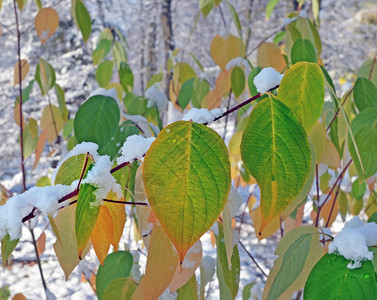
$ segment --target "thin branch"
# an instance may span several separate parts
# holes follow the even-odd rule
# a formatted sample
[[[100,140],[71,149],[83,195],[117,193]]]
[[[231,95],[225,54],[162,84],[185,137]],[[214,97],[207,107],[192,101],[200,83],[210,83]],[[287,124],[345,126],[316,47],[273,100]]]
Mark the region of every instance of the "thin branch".
[[[47,92],[47,97],[49,105],[49,109],[51,116],[54,128],[55,133],[57,138],[57,143],[60,144],[59,134],[58,132],[56,123],[52,108],[52,106],[49,95]]]
[[[229,115],[227,115],[225,119],[224,130],[223,135],[223,139],[225,142],[226,132],[227,128],[228,120]],[[227,106],[227,110],[229,110],[231,99],[232,92],[232,88],[231,87],[229,94]]]
[[[330,223],[331,216],[333,212],[336,201],[340,190],[341,183],[343,179],[343,177],[342,175],[339,181],[338,187],[333,201],[330,212],[328,219],[327,219],[325,227],[328,227],[329,225],[329,221]]]
[[[220,13],[223,23],[224,27],[228,26],[226,24],[226,23],[223,12],[221,6],[221,2],[218,6]]]
[[[243,57],[246,59],[249,56],[256,50],[265,42],[274,35],[278,33],[278,32],[284,28],[285,27],[282,27],[277,30],[276,30],[269,35],[263,40],[255,47]]]
[[[79,188],[83,177],[85,172],[86,167],[88,162],[89,156],[89,151],[88,153],[87,151],[86,156],[83,168],[81,172],[80,178],[76,189],[77,190],[79,191]]]
[[[110,173],[112,174],[113,173],[126,166],[132,163],[133,162],[125,162],[111,169]]]
[[[368,78],[370,80],[372,75],[375,64],[376,63],[377,55],[373,58],[375,59],[373,60],[370,72]]]
[[[103,201],[113,203],[128,205],[133,205],[148,206],[148,204],[143,202],[130,202],[120,201],[109,199],[102,199]]]
[[[334,116],[330,122],[326,130],[327,131],[329,130],[332,124],[337,117],[339,113],[341,108],[339,107]],[[343,106],[348,98],[351,94],[353,91],[353,87],[348,93],[345,98],[343,102],[340,104]]]
[[[245,247],[241,241],[237,242],[240,244],[247,254],[252,260],[257,267],[266,278],[268,277],[268,276],[260,266],[251,254]]]
[[[29,227],[30,232],[32,237],[32,241],[36,255],[37,264],[39,269],[39,271],[41,278],[43,287],[46,294],[47,299],[47,287],[46,282],[44,278],[43,271],[41,265],[41,263],[38,251],[37,244],[34,233],[33,229]]]
[[[320,204],[319,186],[319,181],[318,168],[318,164],[316,164],[316,181],[317,197],[317,212],[315,224],[315,227],[318,227],[319,221],[319,219],[321,208],[319,204]]]

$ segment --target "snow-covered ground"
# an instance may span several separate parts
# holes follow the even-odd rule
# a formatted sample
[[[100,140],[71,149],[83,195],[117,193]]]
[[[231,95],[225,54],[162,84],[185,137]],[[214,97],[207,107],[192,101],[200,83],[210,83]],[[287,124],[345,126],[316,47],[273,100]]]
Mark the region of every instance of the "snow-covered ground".
[[[70,10],[65,1],[49,1],[42,1],[44,5],[53,4],[59,14],[60,24],[57,32],[42,46],[32,25],[36,10],[34,1],[28,1],[23,13],[19,14],[22,31],[30,28],[22,38],[22,57],[30,61],[31,71],[22,85],[26,86],[33,76],[39,57],[43,57],[55,68],[57,81],[65,91],[68,108],[73,114],[82,102],[98,87],[94,78],[95,70],[90,55],[96,44],[96,39],[104,25],[115,26],[125,35],[129,45],[127,52],[130,65],[134,73],[136,93],[141,93],[140,82],[140,50],[144,41],[140,37],[153,21],[157,23],[156,35],[157,71],[162,66],[163,60],[162,30],[159,24],[161,8],[157,5],[149,12],[140,10],[140,1],[128,0],[84,1],[94,21],[92,36],[85,46],[70,16]],[[377,8],[369,1],[347,0],[322,1],[321,22],[320,32],[323,44],[322,58],[337,87],[341,86],[338,79],[343,78],[350,82],[355,79],[352,76],[365,60],[376,54],[377,26]],[[17,93],[17,88],[13,86],[13,69],[17,59],[16,53],[17,47],[16,38],[8,31],[15,32],[15,25],[12,0],[4,0],[0,16],[0,25],[3,33],[0,39],[0,138],[0,183],[13,192],[21,192],[21,180],[18,138],[18,128],[13,119],[14,103]],[[195,65],[188,53],[192,51],[208,71],[214,68],[214,64],[210,56],[209,46],[212,36],[224,28],[219,11],[212,12],[206,19],[200,19],[191,40],[187,42],[198,8],[198,0],[189,1],[173,1],[173,34],[176,47],[186,49],[180,58]],[[36,239],[43,231],[47,234],[46,249],[41,256],[42,266],[49,290],[59,299],[96,299],[88,281],[82,281],[82,271],[88,275],[98,267],[98,261],[92,251],[73,273],[67,282],[55,256],[52,245],[55,240],[46,219],[40,217],[35,229]],[[8,285],[12,295],[22,293],[29,299],[44,299],[44,293],[35,259],[34,251],[29,230],[24,226],[22,239],[13,254],[13,264],[0,275],[0,288]],[[291,11],[291,1],[280,1],[268,22],[264,21],[265,16],[264,11],[268,0],[251,1],[253,6],[250,23],[251,35],[249,49],[253,48],[262,40],[280,27],[286,14]],[[271,268],[275,257],[273,253],[280,237],[280,233],[258,243],[250,218],[246,215],[245,222],[242,227],[241,240],[266,272]],[[32,186],[40,176],[51,174],[53,168],[65,152],[64,143],[57,152],[57,156],[46,158],[52,147],[46,146],[44,155],[36,169],[31,169],[34,162],[34,154],[26,160],[27,178],[27,187]],[[242,287],[251,282],[256,281],[255,293],[260,296],[265,279],[241,247],[239,247],[241,262],[241,277],[238,298],[242,296]],[[43,106],[49,101],[41,95],[36,83],[29,100],[24,106],[25,116],[40,119]],[[134,242],[131,222],[127,221],[120,249],[129,249],[136,253],[141,245]],[[215,256],[215,250],[210,243],[208,232],[202,237],[203,255]],[[219,293],[216,277],[209,286],[207,299],[219,299]],[[242,25],[246,14],[246,1],[232,1],[239,12]],[[341,230],[341,220],[339,217],[333,231]],[[145,257],[140,253],[140,264],[145,267]],[[230,16],[225,16],[231,31],[236,31],[230,24]],[[368,13],[374,9],[375,19],[368,17]],[[251,57],[252,64],[256,62],[256,51]],[[221,133],[223,126],[213,126]],[[311,203],[308,203],[305,211],[309,213]],[[55,96],[51,94],[51,101],[55,103]]]

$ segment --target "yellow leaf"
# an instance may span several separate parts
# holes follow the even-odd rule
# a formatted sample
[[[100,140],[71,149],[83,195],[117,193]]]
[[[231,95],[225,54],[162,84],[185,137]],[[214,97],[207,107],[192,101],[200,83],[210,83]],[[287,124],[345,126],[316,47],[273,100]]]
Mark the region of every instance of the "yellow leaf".
[[[26,59],[22,59],[21,62],[21,81],[23,81],[26,77],[29,72],[30,68],[30,66]],[[14,85],[20,84],[19,83],[19,62],[17,62],[14,68]]]
[[[169,285],[176,271],[177,266],[179,266],[179,256],[167,235],[161,226],[154,226],[151,237],[144,281],[144,300],[153,300],[158,298],[165,290]]]
[[[62,118],[60,111],[58,107],[54,105],[47,105],[44,109],[42,113],[42,116],[40,122],[40,126],[42,131],[47,130],[47,134],[46,138],[50,144],[56,139],[59,133],[62,129],[64,124],[64,120]]]
[[[195,273],[195,270],[200,266],[202,258],[202,245],[200,240],[190,248],[187,253],[182,264],[177,266],[174,276],[169,286],[170,293],[176,292],[175,291],[186,284]]]
[[[317,121],[308,136],[315,150],[315,155],[317,163],[319,161],[320,161],[325,150],[325,145],[327,144],[326,137],[326,131],[323,125],[320,121]]]
[[[264,42],[258,47],[257,58],[257,63],[261,68],[272,67],[280,73],[286,68],[286,62],[279,46],[273,43],[268,42]]]
[[[65,275],[66,281],[73,270],[77,266],[80,261],[77,254],[78,252],[75,234],[75,216],[76,204],[64,208],[59,211],[57,215],[54,219],[55,220],[56,228],[58,228],[60,237],[62,242],[61,245],[58,239],[53,246],[60,265],[63,270]],[[91,246],[91,242],[89,241],[84,250],[82,254],[82,258],[87,254]]]
[[[262,222],[261,207],[259,206],[254,210],[249,212],[250,216],[253,221],[255,232],[258,232],[262,234],[258,235],[257,236],[259,240],[261,240],[270,236],[276,232],[280,227],[280,220],[279,216],[274,217],[264,228],[262,232],[260,230]]]
[[[35,159],[32,170],[33,169],[35,169],[35,168],[38,164],[41,156],[43,152],[44,146],[46,142],[48,131],[48,129],[44,129],[46,130],[43,130],[39,137],[37,145],[35,151]]]
[[[17,125],[20,126],[20,104],[18,101],[16,104],[15,102],[14,114],[14,118]],[[22,116],[22,120],[23,128],[25,128],[25,121],[24,116]]]
[[[118,249],[119,242],[123,233],[123,231],[126,219],[125,207],[121,204],[108,202],[105,202],[105,206],[108,210],[111,216],[113,225],[113,234],[111,242],[113,246],[116,253]],[[125,201],[124,198],[118,199],[116,193],[112,192],[111,191],[107,197],[107,199],[109,199],[121,201]]]
[[[335,169],[340,167],[340,162],[341,160],[338,152],[333,143],[328,139],[327,139],[325,143],[325,148],[322,156],[319,162],[327,165],[331,168],[335,168]]]
[[[218,35],[216,35],[213,39],[211,43],[210,49],[211,55],[214,61],[221,69],[221,70],[225,71],[226,64],[232,59],[238,57],[244,57],[246,53],[245,52],[245,47],[241,39],[233,35],[228,35],[230,36],[224,38]]]
[[[101,205],[99,215],[96,223],[94,227],[91,235],[91,239],[93,246],[95,252],[102,266],[108,253],[113,237],[114,226],[113,225],[113,221],[110,213],[106,206]]]
[[[57,30],[59,22],[59,17],[57,13],[53,8],[49,7],[45,8],[42,8],[38,13],[35,18],[35,27],[42,44]]]

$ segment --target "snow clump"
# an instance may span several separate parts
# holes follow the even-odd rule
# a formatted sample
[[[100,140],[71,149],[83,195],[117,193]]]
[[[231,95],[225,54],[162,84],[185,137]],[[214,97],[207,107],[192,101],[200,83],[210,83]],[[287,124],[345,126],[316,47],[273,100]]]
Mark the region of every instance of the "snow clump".
[[[203,124],[204,123],[210,123],[214,121],[214,119],[222,115],[225,111],[225,109],[221,108],[217,108],[212,110],[204,109],[205,108],[200,109],[196,108],[193,108],[187,112],[183,117],[184,122],[185,121],[190,121],[190,120],[194,122]]]
[[[107,90],[103,88],[99,88],[97,89],[91,93],[88,99],[94,96],[99,95],[105,96],[107,97],[111,97],[118,101],[119,101],[118,99],[116,90],[113,88],[109,88],[111,89]]]
[[[352,260],[347,266],[349,269],[353,269],[361,267],[361,262],[365,260],[373,260],[373,253],[368,250],[369,246],[377,245],[377,224],[374,222],[364,224],[358,216],[356,216],[349,221],[345,223],[343,229],[335,237],[333,242],[329,246],[329,253],[337,253],[343,256],[347,259]]]
[[[148,98],[147,108],[152,108],[153,106],[157,107],[160,113],[164,112],[166,109],[168,104],[168,100],[166,96],[163,92],[158,89],[156,85],[154,85],[147,89],[147,90],[145,94],[146,98]]]
[[[122,154],[121,156],[117,158],[117,163],[120,164],[127,162],[131,162],[137,159],[141,159],[145,154],[155,139],[155,137],[145,138],[143,136],[139,135],[130,135],[126,140],[122,147],[121,152],[122,150]]]
[[[260,93],[264,93],[275,87],[279,85],[284,75],[285,74],[281,74],[271,67],[269,67],[262,69],[262,70],[257,76],[256,75],[253,82],[256,87],[258,92]]]

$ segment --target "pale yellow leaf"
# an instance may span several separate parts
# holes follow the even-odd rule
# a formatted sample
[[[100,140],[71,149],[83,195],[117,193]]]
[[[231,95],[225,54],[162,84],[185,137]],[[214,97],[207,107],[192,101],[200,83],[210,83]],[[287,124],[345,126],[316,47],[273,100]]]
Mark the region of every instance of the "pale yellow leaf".
[[[21,81],[23,81],[26,77],[30,70],[30,66],[27,60],[26,59],[22,59],[21,62]],[[19,83],[19,75],[20,77],[19,68],[19,62],[17,62],[14,68],[14,85],[20,84]]]
[[[233,35],[230,35],[224,38],[218,35],[216,35],[212,40],[210,48],[211,55],[215,63],[224,71],[227,63],[234,58],[239,57],[244,57],[246,53],[245,52],[245,46],[240,38]]]
[[[48,105],[43,109],[42,116],[40,122],[40,126],[42,131],[47,130],[47,134],[46,138],[51,145],[54,140],[55,140],[62,129],[64,125],[64,121],[61,115],[60,111],[58,107],[54,105]]]
[[[59,18],[58,14],[54,9],[50,7],[45,7],[47,8],[42,8],[38,13],[35,18],[35,27],[42,44],[57,30],[59,23]]]
[[[286,68],[286,62],[279,46],[273,43],[269,42],[264,42],[258,47],[257,56],[257,63],[259,67],[264,68],[268,67],[272,67],[277,71],[280,73]]]

